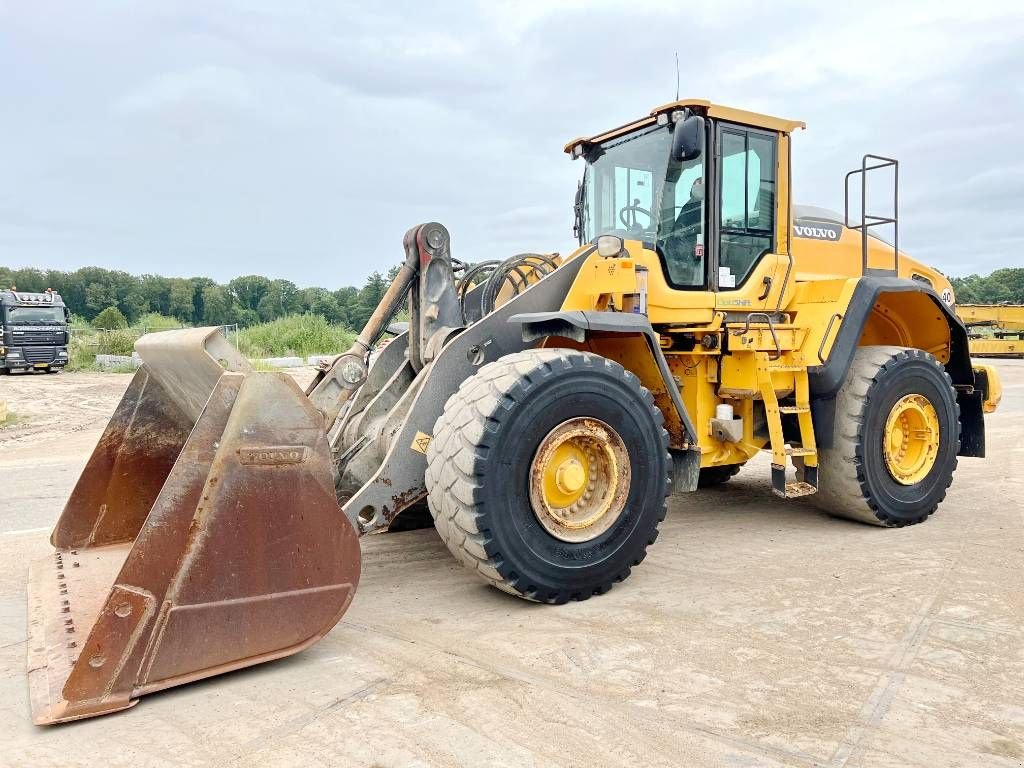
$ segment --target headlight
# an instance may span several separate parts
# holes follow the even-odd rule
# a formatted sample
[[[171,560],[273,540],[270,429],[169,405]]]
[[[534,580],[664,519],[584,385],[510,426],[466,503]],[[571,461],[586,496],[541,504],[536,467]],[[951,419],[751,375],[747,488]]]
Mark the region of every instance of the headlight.
[[[20,352],[16,351],[11,351],[9,352],[8,353],[8,357],[19,357],[21,356]]]
[[[62,350],[58,352],[58,356],[63,357],[67,357],[68,355],[69,354],[65,351]]]
[[[623,239],[615,235],[601,235],[597,241],[597,250],[600,256],[607,258],[615,257],[622,253],[624,246]]]

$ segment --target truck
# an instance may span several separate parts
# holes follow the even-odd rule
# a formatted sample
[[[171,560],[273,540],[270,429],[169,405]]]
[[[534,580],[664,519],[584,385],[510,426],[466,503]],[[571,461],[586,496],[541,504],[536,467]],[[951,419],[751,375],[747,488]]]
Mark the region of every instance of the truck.
[[[14,371],[42,370],[55,373],[65,367],[68,361],[69,325],[70,312],[58,293],[50,289],[40,293],[18,291],[15,286],[9,290],[0,290],[0,375],[6,375]]]

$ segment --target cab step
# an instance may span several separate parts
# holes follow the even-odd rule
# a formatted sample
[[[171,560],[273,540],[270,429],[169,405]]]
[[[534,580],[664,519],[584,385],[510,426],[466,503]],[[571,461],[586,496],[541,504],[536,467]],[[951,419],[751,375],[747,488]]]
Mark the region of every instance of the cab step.
[[[780,494],[783,498],[792,499],[812,495],[817,492],[817,488],[809,483],[798,481],[785,483],[784,493]]]
[[[785,449],[785,456],[796,457],[816,456],[817,452],[815,448],[793,447],[787,445]]]
[[[786,467],[772,464],[772,488],[774,493],[781,498],[790,499],[804,497],[817,493],[817,467],[804,466],[804,480],[786,481]]]
[[[782,414],[795,414],[810,413],[810,409],[809,406],[798,406],[780,406],[778,411]]]
[[[767,353],[757,353],[758,386],[764,403],[769,437],[769,448],[772,454],[772,487],[775,494],[783,498],[790,499],[811,495],[817,491],[817,453],[810,406],[808,373],[805,365],[776,365]],[[772,374],[782,371],[793,373],[794,405],[780,406]],[[796,415],[799,429],[799,445],[791,446],[786,443],[782,421],[782,414]],[[804,458],[802,480],[791,482],[786,481],[786,469],[791,460],[798,457]]]

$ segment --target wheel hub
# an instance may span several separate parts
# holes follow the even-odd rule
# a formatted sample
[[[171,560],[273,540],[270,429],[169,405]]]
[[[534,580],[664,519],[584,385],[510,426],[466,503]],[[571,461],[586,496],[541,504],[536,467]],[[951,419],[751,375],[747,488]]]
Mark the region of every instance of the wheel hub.
[[[529,478],[531,506],[538,520],[550,534],[563,541],[574,542],[588,541],[607,531],[619,517],[624,509],[630,482],[630,464],[625,445],[620,436],[608,424],[593,418],[578,417],[565,421],[553,429],[540,444],[531,465]]]
[[[933,405],[925,396],[918,394],[908,394],[901,398],[893,405],[886,422],[883,438],[883,453],[888,471],[896,481],[904,485],[912,485],[924,479],[935,464],[940,442],[940,429],[938,415]]]
[[[581,491],[587,480],[586,471],[583,465],[576,459],[574,458],[564,462],[557,467],[555,480],[559,490],[564,494],[570,495],[575,494]]]

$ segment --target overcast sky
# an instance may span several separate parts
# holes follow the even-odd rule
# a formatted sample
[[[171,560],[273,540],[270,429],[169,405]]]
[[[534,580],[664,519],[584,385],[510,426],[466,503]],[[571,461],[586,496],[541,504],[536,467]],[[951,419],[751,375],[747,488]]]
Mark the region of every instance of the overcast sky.
[[[369,272],[401,261],[401,235],[415,223],[437,219],[451,230],[455,257],[475,261],[526,251],[571,249],[571,201],[582,166],[561,153],[566,140],[626,123],[675,97],[674,51],[680,52],[681,94],[806,121],[793,147],[795,201],[842,209],[842,176],[867,150],[901,159],[901,243],[906,251],[955,276],[1024,264],[1024,2],[833,3],[672,2],[366,2],[63,2],[0,0],[0,168],[0,265],[71,269],[87,265],[179,276],[206,275],[222,281],[252,272],[330,288],[361,283]]]

